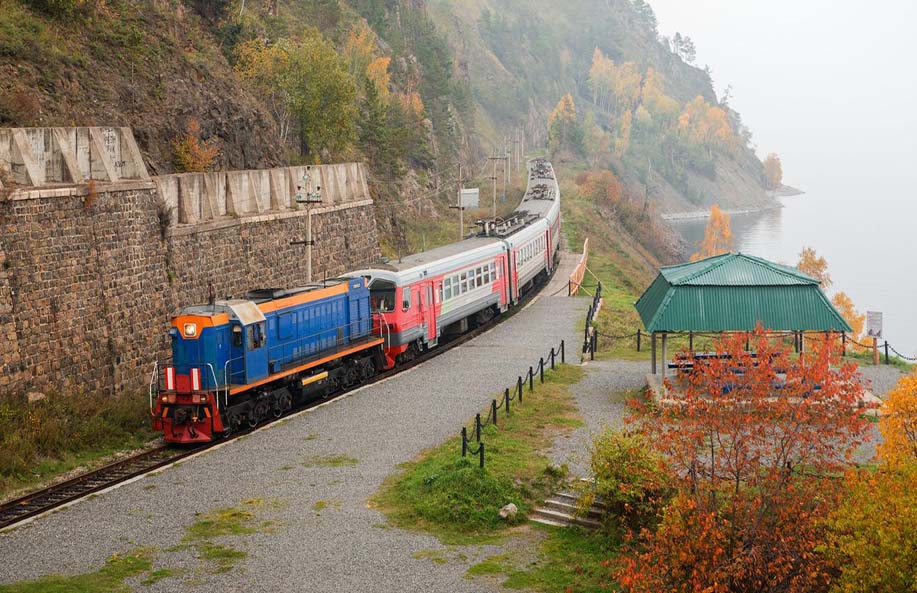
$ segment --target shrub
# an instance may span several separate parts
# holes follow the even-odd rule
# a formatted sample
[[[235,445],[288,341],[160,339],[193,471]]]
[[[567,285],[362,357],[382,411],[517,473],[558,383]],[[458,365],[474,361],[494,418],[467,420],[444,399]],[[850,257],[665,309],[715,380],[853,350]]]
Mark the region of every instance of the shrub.
[[[195,119],[191,119],[187,124],[185,133],[173,140],[173,164],[177,172],[201,172],[209,170],[215,161],[219,153],[219,148],[210,142],[202,142],[200,138],[201,131],[199,122]]]
[[[588,508],[596,497],[601,497],[607,506],[609,523],[614,527],[620,522],[632,526],[645,522],[655,516],[670,496],[668,471],[661,456],[653,452],[642,435],[606,429],[591,445],[591,469],[595,479],[593,492],[586,494],[581,500],[581,507]]]
[[[917,512],[917,464],[892,468],[885,467],[878,471],[861,470],[850,472],[847,476],[848,489],[842,502],[827,521],[829,531],[822,551],[841,568],[841,575],[833,582],[832,591],[839,593],[858,593],[862,591],[877,593],[917,593],[917,579],[913,578],[917,562]]]
[[[53,17],[64,17],[69,16],[82,9],[86,8],[89,4],[89,0],[27,0],[25,3],[30,7],[37,11]]]

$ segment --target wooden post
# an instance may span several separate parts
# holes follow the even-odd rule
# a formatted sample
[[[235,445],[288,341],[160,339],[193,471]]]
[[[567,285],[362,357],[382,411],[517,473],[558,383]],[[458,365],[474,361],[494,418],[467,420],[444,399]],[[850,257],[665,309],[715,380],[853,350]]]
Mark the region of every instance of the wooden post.
[[[873,363],[876,367],[880,364],[879,360],[878,339],[877,337],[873,337]]]
[[[662,376],[664,380],[667,373],[667,332],[663,332],[662,336],[661,353],[662,361],[661,359],[662,371]]]
[[[653,332],[651,342],[651,370],[653,375],[657,375],[657,349],[656,334],[657,333]]]
[[[693,331],[689,331],[689,350],[693,355],[694,349],[694,340]]]

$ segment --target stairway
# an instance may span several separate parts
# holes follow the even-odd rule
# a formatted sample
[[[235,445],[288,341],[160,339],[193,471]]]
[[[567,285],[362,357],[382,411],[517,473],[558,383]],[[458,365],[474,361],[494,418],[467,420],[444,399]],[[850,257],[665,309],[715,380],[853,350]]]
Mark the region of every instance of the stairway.
[[[574,525],[590,529],[599,528],[606,508],[603,502],[595,501],[591,507],[584,516],[578,516],[577,513],[579,496],[573,493],[561,491],[554,494],[544,501],[542,505],[534,509],[529,517],[531,521],[547,525],[563,527],[569,527]]]

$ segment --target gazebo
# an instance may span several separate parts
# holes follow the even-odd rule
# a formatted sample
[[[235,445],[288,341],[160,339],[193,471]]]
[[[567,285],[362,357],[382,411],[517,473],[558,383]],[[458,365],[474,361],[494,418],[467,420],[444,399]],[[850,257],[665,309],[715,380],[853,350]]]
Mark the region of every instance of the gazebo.
[[[652,373],[657,375],[657,335],[661,335],[663,376],[666,371],[666,343],[668,333],[706,332],[751,332],[760,324],[769,331],[787,331],[850,332],[851,328],[821,290],[819,281],[794,268],[740,253],[728,253],[685,264],[662,267],[658,276],[635,304],[648,333],[652,334]]]

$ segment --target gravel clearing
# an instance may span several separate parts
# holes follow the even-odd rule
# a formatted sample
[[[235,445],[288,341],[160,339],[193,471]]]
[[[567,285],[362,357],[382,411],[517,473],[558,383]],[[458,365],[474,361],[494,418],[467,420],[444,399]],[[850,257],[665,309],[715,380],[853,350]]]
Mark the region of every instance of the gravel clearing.
[[[648,363],[610,360],[604,361],[590,361],[586,366],[586,373],[580,384],[571,388],[574,393],[576,403],[585,425],[555,442],[548,456],[558,464],[566,464],[574,477],[590,477],[589,464],[589,450],[594,437],[607,427],[617,428],[622,426],[627,412],[626,397],[625,392],[645,388]]]
[[[589,300],[543,297],[491,331],[416,368],[338,400],[185,461],[174,467],[70,507],[0,535],[0,583],[12,582],[52,574],[75,574],[99,569],[110,555],[143,547],[161,550],[159,566],[186,568],[183,576],[136,588],[140,591],[173,591],[194,583],[197,592],[254,591],[406,591],[450,592],[481,591],[481,586],[464,578],[467,566],[499,551],[494,545],[456,549],[443,546],[433,537],[386,527],[383,514],[366,506],[368,500],[397,466],[456,433],[466,420],[485,408],[490,399],[563,339],[567,342],[568,362],[578,363],[579,325]],[[257,507],[258,519],[279,521],[280,526],[272,531],[214,540],[249,553],[233,570],[214,575],[187,550],[164,552],[179,543],[197,514],[239,505],[250,498],[275,502]],[[314,460],[331,456],[348,456],[357,462],[333,467]],[[319,500],[329,502],[320,512],[313,507]]]

